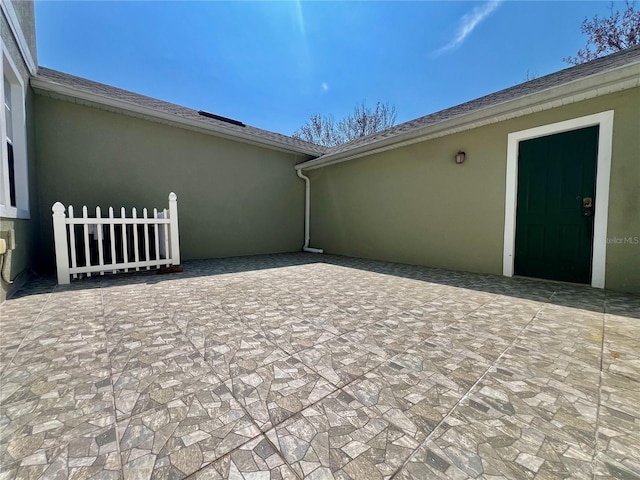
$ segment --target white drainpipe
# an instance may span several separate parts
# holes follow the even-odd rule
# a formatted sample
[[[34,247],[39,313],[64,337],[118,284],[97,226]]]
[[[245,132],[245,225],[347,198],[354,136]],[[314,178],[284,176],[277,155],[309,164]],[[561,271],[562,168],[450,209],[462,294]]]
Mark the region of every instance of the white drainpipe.
[[[310,179],[303,174],[301,169],[296,169],[298,176],[305,181],[305,236],[304,245],[302,249],[303,251],[313,253],[323,253],[322,249],[313,248],[309,247],[310,239]]]

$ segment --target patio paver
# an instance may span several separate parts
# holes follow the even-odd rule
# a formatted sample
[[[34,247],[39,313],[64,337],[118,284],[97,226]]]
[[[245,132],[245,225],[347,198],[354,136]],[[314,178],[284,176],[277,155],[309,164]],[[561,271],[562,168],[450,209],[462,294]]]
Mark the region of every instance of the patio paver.
[[[60,288],[50,277],[35,280],[2,305],[0,330],[0,478],[147,479],[327,479],[590,478],[640,479],[640,297],[567,284],[459,272],[326,255],[284,254],[188,262],[183,273],[167,275],[146,273],[88,278]]]

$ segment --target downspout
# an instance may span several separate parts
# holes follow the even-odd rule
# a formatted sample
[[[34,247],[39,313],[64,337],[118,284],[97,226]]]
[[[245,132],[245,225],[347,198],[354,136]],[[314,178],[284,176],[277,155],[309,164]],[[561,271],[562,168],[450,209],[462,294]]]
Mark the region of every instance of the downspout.
[[[303,251],[311,253],[323,253],[322,249],[313,248],[309,247],[310,239],[310,179],[302,173],[302,169],[296,169],[298,176],[305,181],[305,219],[304,223],[305,227],[305,232],[304,245],[302,248]]]

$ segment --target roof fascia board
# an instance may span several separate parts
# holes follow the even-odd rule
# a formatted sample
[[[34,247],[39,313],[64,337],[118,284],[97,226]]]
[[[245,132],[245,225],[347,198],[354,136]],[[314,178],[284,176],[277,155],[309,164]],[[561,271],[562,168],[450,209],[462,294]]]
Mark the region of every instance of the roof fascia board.
[[[640,86],[640,62],[635,63],[597,74],[484,108],[408,132],[338,153],[325,155],[296,165],[296,169],[311,170],[398,148],[490,124],[607,94]]]
[[[261,138],[255,136],[221,128],[214,125],[185,118],[165,112],[110,97],[98,95],[93,93],[59,84],[39,77],[31,77],[31,85],[36,93],[45,94],[65,100],[71,99],[83,101],[86,106],[109,107],[113,112],[128,114],[134,113],[143,118],[211,135],[290,153],[302,154],[317,157],[317,152],[302,148],[298,148],[279,142]]]
[[[25,38],[16,13],[14,8],[10,1],[6,0],[0,0],[0,7],[7,21],[15,39],[26,66],[31,75],[35,75],[37,71],[36,63],[32,56]]]

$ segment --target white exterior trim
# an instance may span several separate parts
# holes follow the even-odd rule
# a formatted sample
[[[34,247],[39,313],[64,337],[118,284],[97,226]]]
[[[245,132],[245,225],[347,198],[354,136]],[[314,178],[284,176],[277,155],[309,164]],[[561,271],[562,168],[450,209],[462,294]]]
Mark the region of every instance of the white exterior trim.
[[[594,233],[592,255],[592,265],[591,286],[598,288],[605,288],[605,278],[609,192],[613,130],[614,110],[604,112],[546,125],[508,134],[505,211],[503,260],[503,276],[512,277],[514,272],[517,196],[518,158],[519,142],[530,139],[564,132],[597,125],[599,126],[598,146],[594,222]]]
[[[28,210],[20,209],[19,208],[2,205],[0,205],[0,217],[4,218],[23,219],[30,219],[30,214]]]
[[[28,163],[26,133],[26,85],[3,43],[0,56],[0,77],[4,78],[5,74],[12,85],[17,88],[12,88],[12,98],[13,136],[12,141],[14,148],[14,166],[16,193],[16,207],[10,205],[9,188],[8,161],[7,141],[5,129],[6,122],[4,104],[4,81],[0,89],[0,123],[1,127],[0,136],[1,143],[0,148],[2,162],[0,166],[2,170],[0,177],[2,183],[0,190],[0,216],[8,218],[30,219],[29,199]]]
[[[16,13],[10,1],[6,0],[0,0],[0,6],[6,18],[15,39],[24,61],[31,75],[36,75],[37,71],[37,65],[32,55],[27,42],[25,38]]]

